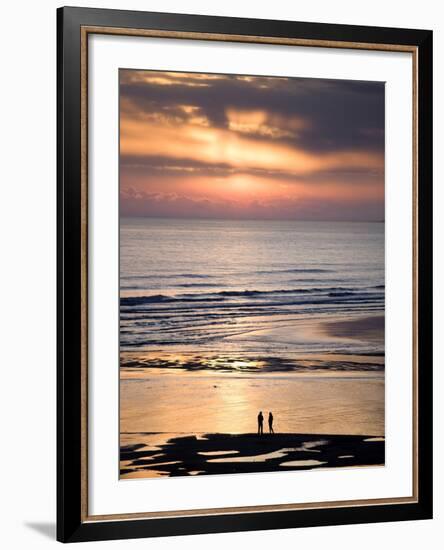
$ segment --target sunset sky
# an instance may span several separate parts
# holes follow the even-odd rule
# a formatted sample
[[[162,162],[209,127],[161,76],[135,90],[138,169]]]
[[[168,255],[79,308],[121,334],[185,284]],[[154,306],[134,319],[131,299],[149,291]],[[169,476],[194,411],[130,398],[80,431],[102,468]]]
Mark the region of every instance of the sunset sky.
[[[122,216],[253,219],[340,220],[384,220],[384,83],[373,82],[265,77],[150,71],[120,70],[120,206]]]

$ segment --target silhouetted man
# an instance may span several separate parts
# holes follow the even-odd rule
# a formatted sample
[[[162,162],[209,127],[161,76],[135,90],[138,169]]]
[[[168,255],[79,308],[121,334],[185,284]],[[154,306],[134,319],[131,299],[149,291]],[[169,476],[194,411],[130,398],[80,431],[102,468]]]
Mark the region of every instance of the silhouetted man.
[[[269,432],[274,434],[273,425],[273,415],[271,411],[270,410],[268,418]]]
[[[262,412],[263,411],[260,411],[257,419],[258,421],[258,434],[261,435],[263,434],[263,422],[264,418]]]

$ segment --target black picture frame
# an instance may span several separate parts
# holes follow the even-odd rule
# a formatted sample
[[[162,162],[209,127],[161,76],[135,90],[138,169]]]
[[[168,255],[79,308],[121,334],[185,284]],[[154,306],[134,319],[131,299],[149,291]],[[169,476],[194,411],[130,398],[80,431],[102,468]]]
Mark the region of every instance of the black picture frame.
[[[58,310],[57,453],[57,540],[68,542],[256,530],[423,519],[432,518],[432,31],[422,30],[219,17],[207,16],[66,7],[57,10],[57,123],[58,143],[57,158],[58,200],[57,204]],[[417,57],[417,134],[416,161],[417,189],[417,316],[416,321],[418,365],[416,385],[417,425],[418,490],[415,502],[396,503],[253,512],[247,513],[199,514],[181,517],[158,517],[134,519],[92,519],[85,515],[84,492],[86,474],[82,465],[82,444],[85,427],[82,415],[85,397],[82,381],[81,368],[85,337],[82,331],[82,209],[82,156],[81,33],[83,27],[99,27],[280,38],[337,43],[355,43],[379,45],[402,45],[415,48]]]

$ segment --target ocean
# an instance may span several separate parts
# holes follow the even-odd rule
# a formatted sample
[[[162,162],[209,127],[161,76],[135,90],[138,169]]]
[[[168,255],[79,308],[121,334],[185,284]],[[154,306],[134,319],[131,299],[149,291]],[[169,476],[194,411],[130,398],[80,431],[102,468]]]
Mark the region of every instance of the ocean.
[[[120,343],[122,351],[150,350],[211,351],[237,353],[265,352],[280,355],[282,351],[311,353],[316,352],[383,353],[382,343],[354,341],[305,341],[303,337],[282,338],[283,329],[295,321],[320,319],[327,320],[344,316],[384,313],[384,223],[370,223],[150,219],[138,218],[121,220],[120,273]],[[278,330],[282,333],[275,338],[269,334]]]

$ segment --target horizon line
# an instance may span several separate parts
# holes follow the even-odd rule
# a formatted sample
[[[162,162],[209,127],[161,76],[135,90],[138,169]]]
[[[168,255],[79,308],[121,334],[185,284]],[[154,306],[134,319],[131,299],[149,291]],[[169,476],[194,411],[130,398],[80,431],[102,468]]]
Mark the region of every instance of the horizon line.
[[[204,221],[252,221],[275,222],[285,221],[302,222],[342,223],[385,223],[385,219],[333,219],[335,220],[327,219],[307,219],[285,218],[247,218],[225,217],[202,217],[180,216],[151,216],[141,215],[137,216],[131,215],[119,215],[119,220],[126,219],[141,219],[164,220]]]

